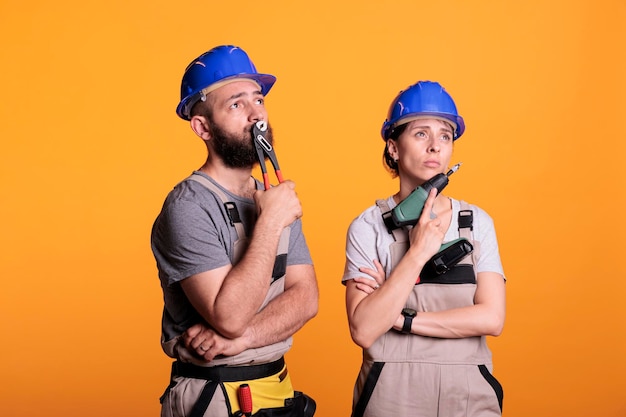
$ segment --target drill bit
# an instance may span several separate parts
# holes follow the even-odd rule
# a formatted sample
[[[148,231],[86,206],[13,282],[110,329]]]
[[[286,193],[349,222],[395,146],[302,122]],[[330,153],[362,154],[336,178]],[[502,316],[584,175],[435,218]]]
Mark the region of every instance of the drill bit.
[[[455,165],[447,172],[446,176],[448,177],[452,174],[458,170],[462,163],[463,162],[460,162]]]

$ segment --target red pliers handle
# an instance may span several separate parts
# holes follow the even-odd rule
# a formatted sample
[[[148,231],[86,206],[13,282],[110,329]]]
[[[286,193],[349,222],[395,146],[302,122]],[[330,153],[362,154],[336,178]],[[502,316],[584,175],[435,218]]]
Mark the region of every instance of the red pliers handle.
[[[263,178],[265,191],[269,189],[271,185],[270,184],[269,177],[265,163],[266,157],[269,157],[279,182],[282,183],[283,179],[276,155],[272,145],[270,143],[266,138],[266,134],[268,126],[266,121],[258,121],[253,126],[252,130],[253,136],[253,140],[256,150]]]

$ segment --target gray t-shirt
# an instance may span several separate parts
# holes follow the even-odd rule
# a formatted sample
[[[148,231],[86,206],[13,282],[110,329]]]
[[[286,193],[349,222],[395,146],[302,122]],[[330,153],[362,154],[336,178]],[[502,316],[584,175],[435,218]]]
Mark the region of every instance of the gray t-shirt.
[[[237,235],[234,227],[230,225],[226,210],[220,198],[198,182],[187,179],[176,185],[166,198],[162,209],[153,226],[151,240],[152,248],[156,261],[164,297],[164,308],[162,322],[162,339],[164,343],[183,333],[186,329],[202,320],[185,295],[180,285],[180,281],[193,275],[218,268],[230,264]],[[302,231],[302,222],[298,220],[291,224],[287,265],[312,264],[310,253]],[[201,172],[193,172],[207,178],[221,189],[236,206],[242,221],[247,236],[251,236],[256,221],[257,213],[254,201],[234,195]],[[257,180],[257,188],[262,189],[262,185]]]
[[[383,266],[386,276],[390,276],[392,264],[389,247],[394,242],[393,235],[389,233],[382,219],[382,213],[378,205],[373,205],[360,214],[351,224],[347,233],[346,250],[346,260],[342,282],[359,277],[370,278],[358,269],[364,267],[376,270],[373,259],[379,260]],[[480,242],[480,255],[476,268],[476,272],[496,272],[504,275],[500,259],[496,235],[492,219],[485,211],[474,205],[469,205],[473,212],[473,240]],[[451,222],[444,238],[444,243],[451,241],[459,237],[458,226],[458,215],[460,208],[460,201],[451,198],[453,212]],[[391,196],[387,201],[391,210],[397,205]]]

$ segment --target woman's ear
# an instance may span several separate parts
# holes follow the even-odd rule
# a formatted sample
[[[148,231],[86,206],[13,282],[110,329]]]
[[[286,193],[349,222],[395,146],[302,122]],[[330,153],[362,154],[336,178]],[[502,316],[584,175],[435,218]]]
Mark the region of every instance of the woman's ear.
[[[393,139],[388,139],[387,142],[387,148],[389,155],[392,159],[397,161],[398,159],[398,150],[396,141]]]
[[[191,128],[197,136],[206,141],[210,139],[210,132],[208,123],[208,120],[203,116],[196,115],[191,118],[190,123]]]

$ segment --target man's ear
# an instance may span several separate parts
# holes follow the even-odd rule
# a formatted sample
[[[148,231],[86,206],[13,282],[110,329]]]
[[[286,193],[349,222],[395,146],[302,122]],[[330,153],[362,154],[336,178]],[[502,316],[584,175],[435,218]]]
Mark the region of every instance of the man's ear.
[[[196,115],[191,118],[190,123],[191,128],[197,136],[206,141],[210,139],[209,124],[208,120],[203,116]]]

